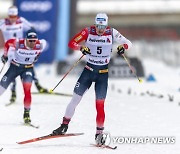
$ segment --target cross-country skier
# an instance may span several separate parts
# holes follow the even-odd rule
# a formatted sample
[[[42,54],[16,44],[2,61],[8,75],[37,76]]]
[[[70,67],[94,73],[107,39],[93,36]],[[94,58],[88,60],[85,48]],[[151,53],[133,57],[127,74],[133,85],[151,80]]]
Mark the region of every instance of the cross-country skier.
[[[95,25],[85,28],[79,33],[75,35],[68,45],[71,49],[76,50],[80,50],[86,57],[87,64],[86,65],[74,88],[74,93],[72,98],[66,109],[61,126],[52,132],[52,135],[65,134],[68,128],[68,125],[74,114],[76,106],[78,105],[82,98],[84,93],[88,90],[93,82],[95,82],[96,108],[97,112],[96,121],[96,128],[95,141],[100,137],[97,137],[102,135],[104,128],[105,115],[104,108],[104,104],[107,92],[108,82],[108,66],[110,59],[112,50],[112,46],[114,42],[118,43],[117,52],[119,55],[123,54],[125,50],[129,49],[133,44],[115,29],[108,26],[108,16],[104,13],[98,13],[95,18]],[[102,138],[102,142],[97,142],[99,144],[104,144],[104,140]],[[85,41],[84,45],[80,45],[81,41]]]
[[[10,39],[22,39],[24,31],[26,31],[33,28],[32,24],[29,22],[23,17],[19,17],[18,14],[18,8],[15,6],[11,6],[8,10],[8,17],[4,19],[0,20],[0,32],[3,36],[3,39],[5,39],[1,41],[5,43],[5,42]],[[33,79],[37,88],[39,92],[47,92],[49,91],[41,86],[40,85],[38,79],[36,78],[34,70],[33,71],[33,75],[34,73]],[[11,89],[12,93],[10,100],[10,102],[15,102],[16,98],[16,83],[14,79]],[[13,56],[14,52],[9,52],[8,55],[9,62],[10,62]]]
[[[11,61],[9,69],[7,71],[0,81],[0,96],[4,92],[12,81],[18,76],[20,76],[23,85],[24,93],[24,122],[27,123],[31,123],[30,115],[31,101],[31,87],[33,79],[33,75],[34,71],[33,70],[33,66],[34,62],[36,62],[40,54],[44,49],[46,45],[46,41],[44,40],[38,40],[37,34],[34,30],[30,30],[26,32],[26,37],[27,38],[18,40],[16,39],[11,39],[5,42],[4,53],[2,57],[2,60],[5,64],[8,60],[8,53],[10,52],[14,52],[14,55]]]

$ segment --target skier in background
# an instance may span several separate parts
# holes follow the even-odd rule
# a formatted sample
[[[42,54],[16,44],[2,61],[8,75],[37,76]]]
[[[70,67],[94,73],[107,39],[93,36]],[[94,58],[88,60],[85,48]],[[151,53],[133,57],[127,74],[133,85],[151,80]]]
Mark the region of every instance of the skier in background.
[[[75,86],[73,96],[71,100],[66,109],[65,116],[64,114],[63,120],[59,128],[55,129],[52,133],[52,135],[66,134],[68,127],[68,125],[74,114],[76,106],[78,105],[82,98],[84,93],[88,90],[93,82],[95,82],[95,87],[96,101],[95,99],[97,113],[96,120],[96,126],[95,141],[100,145],[106,143],[102,138],[104,127],[105,116],[104,107],[105,100],[107,92],[108,82],[108,66],[110,59],[112,50],[112,46],[115,42],[119,44],[117,48],[117,52],[119,55],[124,54],[124,51],[129,49],[133,44],[115,29],[108,26],[108,16],[104,13],[98,13],[95,18],[95,24],[92,26],[84,28],[81,32],[75,35],[68,45],[71,49],[76,50],[80,50],[85,56],[86,54],[86,59],[87,63],[84,69]],[[80,45],[81,41],[85,41],[84,45]],[[87,116],[89,115],[84,115]]]
[[[2,42],[6,43],[5,42],[10,39],[22,39],[24,31],[26,31],[30,29],[34,29],[31,23],[26,20],[25,18],[21,17],[18,16],[18,8],[15,6],[10,6],[8,10],[8,17],[0,20],[0,32],[2,36],[3,34],[3,38]],[[34,73],[33,79],[37,88],[39,92],[48,92],[48,90],[42,87],[39,83],[38,79],[36,78],[34,70],[33,71],[33,75]],[[15,102],[16,98],[16,84],[15,80],[11,82],[13,83],[11,89],[12,94],[11,95],[10,102]],[[12,58],[13,58],[14,52],[8,52],[8,59],[10,63]]]
[[[39,56],[44,49],[46,45],[46,41],[44,40],[38,40],[37,33],[33,30],[29,30],[26,34],[26,38],[17,40],[18,39],[11,39],[5,42],[4,53],[1,59],[2,59],[3,63],[6,63],[8,60],[8,53],[10,52],[14,52],[14,54],[10,63],[10,67],[2,78],[0,82],[0,95],[2,95],[12,81],[18,76],[20,76],[23,85],[24,93],[24,112],[23,119],[24,117],[24,122],[28,124],[31,123],[30,115],[31,101],[31,87],[33,79],[33,75],[34,71],[33,70],[33,66],[34,62],[36,62]]]

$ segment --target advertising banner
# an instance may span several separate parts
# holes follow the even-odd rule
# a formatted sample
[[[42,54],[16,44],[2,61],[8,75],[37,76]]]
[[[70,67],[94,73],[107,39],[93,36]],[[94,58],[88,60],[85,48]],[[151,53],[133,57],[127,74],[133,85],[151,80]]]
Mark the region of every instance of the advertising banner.
[[[47,46],[46,50],[42,53],[38,61],[38,62],[43,63],[51,63],[54,59],[55,58],[56,34],[57,17],[58,3],[60,1],[56,0],[16,0],[16,4],[19,10],[19,16],[21,16],[25,18],[32,23],[37,32],[40,39],[45,39],[47,42]]]

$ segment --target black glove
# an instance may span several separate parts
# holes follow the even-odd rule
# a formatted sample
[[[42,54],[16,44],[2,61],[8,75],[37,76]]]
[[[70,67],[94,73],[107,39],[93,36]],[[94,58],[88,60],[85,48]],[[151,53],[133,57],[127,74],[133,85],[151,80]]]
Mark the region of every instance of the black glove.
[[[123,45],[119,45],[117,48],[117,53],[120,55],[124,54],[125,49],[124,49]]]
[[[3,55],[1,58],[2,63],[4,64],[8,61],[8,57]]]
[[[91,54],[90,49],[88,47],[84,46],[82,46],[80,50],[84,55],[89,54]]]
[[[37,62],[40,55],[40,54],[36,56],[34,60],[34,63]]]

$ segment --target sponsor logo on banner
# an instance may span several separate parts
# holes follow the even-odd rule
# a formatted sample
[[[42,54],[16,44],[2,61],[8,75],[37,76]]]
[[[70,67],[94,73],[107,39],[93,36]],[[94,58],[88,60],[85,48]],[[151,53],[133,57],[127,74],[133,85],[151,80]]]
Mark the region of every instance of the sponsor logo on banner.
[[[42,32],[42,33],[47,31],[51,29],[51,23],[48,21],[33,21],[31,22],[35,29],[38,31]]]
[[[35,11],[46,12],[52,9],[52,5],[53,6],[51,1],[25,1],[21,3],[20,8],[22,11],[27,12],[27,11],[30,12]]]

